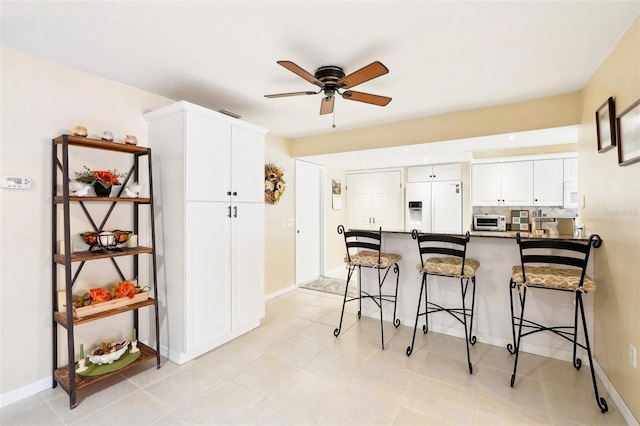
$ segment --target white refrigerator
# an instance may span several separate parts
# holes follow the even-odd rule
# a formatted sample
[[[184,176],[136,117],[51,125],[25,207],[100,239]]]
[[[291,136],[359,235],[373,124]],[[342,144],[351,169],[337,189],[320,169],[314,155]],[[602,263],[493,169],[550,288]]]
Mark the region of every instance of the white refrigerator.
[[[406,206],[406,231],[416,229],[422,232],[454,234],[462,234],[462,181],[443,181],[441,182],[415,182],[407,183],[405,200]]]

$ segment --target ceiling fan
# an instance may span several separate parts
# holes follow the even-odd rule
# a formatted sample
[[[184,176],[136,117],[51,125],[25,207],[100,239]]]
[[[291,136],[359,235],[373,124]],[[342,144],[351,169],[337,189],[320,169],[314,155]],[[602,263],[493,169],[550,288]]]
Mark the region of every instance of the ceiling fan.
[[[344,99],[362,102],[380,106],[386,106],[393,98],[349,90],[345,90],[388,73],[389,71],[381,62],[376,61],[346,76],[343,68],[336,66],[323,66],[317,69],[313,75],[300,67],[291,61],[278,61],[277,63],[311,83],[321,88],[317,92],[311,91],[307,91],[265,95],[266,98],[274,98],[305,95],[314,95],[323,92],[325,96],[321,102],[320,115],[328,114],[332,113],[334,109],[335,95],[338,94]]]

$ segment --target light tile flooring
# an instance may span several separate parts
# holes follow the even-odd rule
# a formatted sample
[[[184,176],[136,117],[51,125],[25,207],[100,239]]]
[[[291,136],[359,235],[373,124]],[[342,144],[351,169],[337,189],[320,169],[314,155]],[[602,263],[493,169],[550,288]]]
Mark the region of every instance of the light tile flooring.
[[[436,333],[418,334],[413,354],[408,358],[405,353],[413,330],[405,325],[397,329],[385,322],[385,351],[381,350],[379,322],[369,318],[358,320],[355,314],[356,302],[349,304],[342,333],[337,339],[332,334],[339,320],[341,297],[310,290],[298,289],[267,302],[267,315],[261,327],[223,346],[181,366],[165,360],[159,371],[151,361],[138,372],[127,371],[97,389],[80,393],[78,406],[70,411],[67,394],[58,386],[0,409],[0,422],[3,426],[80,424],[103,425],[206,425],[221,424],[244,425],[404,425],[453,424],[459,425],[532,424],[574,425],[579,424],[626,424],[600,383],[601,391],[609,404],[609,412],[602,415],[596,406],[588,368],[577,371],[569,363],[522,353],[515,389],[508,386],[513,359],[504,348],[477,343],[472,349],[473,376],[467,372],[464,340]]]

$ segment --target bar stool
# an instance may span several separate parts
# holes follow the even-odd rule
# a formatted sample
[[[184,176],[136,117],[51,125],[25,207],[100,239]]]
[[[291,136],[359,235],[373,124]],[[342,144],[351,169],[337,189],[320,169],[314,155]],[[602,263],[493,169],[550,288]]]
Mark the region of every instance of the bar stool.
[[[583,364],[576,351],[578,346],[587,351],[596,401],[602,413],[608,412],[608,406],[604,398],[599,397],[587,329],[582,296],[590,291],[595,291],[596,284],[586,273],[589,255],[591,247],[598,248],[603,243],[599,235],[590,235],[588,242],[541,239],[523,240],[518,232],[516,237],[520,253],[521,264],[513,266],[510,282],[510,292],[513,344],[508,344],[507,348],[510,353],[515,355],[513,372],[509,385],[514,386],[522,337],[544,331],[549,331],[573,343],[573,365],[578,371]],[[524,314],[527,292],[531,289],[540,289],[570,292],[574,293],[574,318],[572,325],[547,326],[525,319]],[[580,313],[584,337],[584,344],[578,342],[578,317]],[[516,315],[514,311],[514,292],[517,293],[520,314]],[[569,268],[557,266],[569,266]]]
[[[346,231],[343,225],[338,225],[337,232],[344,235],[346,250],[346,254],[344,259],[348,269],[347,280],[339,326],[333,332],[336,337],[340,334],[343,320],[345,306],[347,302],[358,300],[358,319],[361,319],[362,305],[362,298],[374,300],[380,311],[381,341],[384,350],[383,302],[392,302],[394,307],[393,323],[396,328],[400,325],[400,320],[396,318],[396,313],[399,276],[399,268],[397,263],[403,258],[398,254],[381,252],[382,234],[381,226],[377,232],[358,230]],[[362,290],[361,282],[362,278],[362,267],[376,269],[378,277],[378,294],[371,294]],[[392,266],[396,276],[395,294],[391,295],[382,294],[382,287]],[[358,269],[358,296],[349,298],[347,297],[349,283],[353,274]]]
[[[440,312],[445,312],[451,315],[464,326],[468,366],[469,372],[474,373],[470,359],[470,353],[469,344],[474,345],[477,339],[472,335],[474,308],[475,304],[476,272],[480,265],[479,261],[466,258],[466,251],[470,236],[468,231],[464,237],[440,234],[419,234],[415,228],[412,232],[413,239],[417,241],[420,258],[417,268],[422,276],[422,282],[417,307],[416,317],[411,345],[407,348],[406,353],[409,357],[413,350],[418,322],[420,316],[425,316],[424,334],[428,333],[428,314]],[[459,279],[462,299],[462,307],[444,307],[428,301],[428,276],[434,276],[447,277]],[[471,308],[467,308],[465,301],[469,287],[469,282],[472,282]],[[420,312],[423,292],[425,296],[424,312]]]

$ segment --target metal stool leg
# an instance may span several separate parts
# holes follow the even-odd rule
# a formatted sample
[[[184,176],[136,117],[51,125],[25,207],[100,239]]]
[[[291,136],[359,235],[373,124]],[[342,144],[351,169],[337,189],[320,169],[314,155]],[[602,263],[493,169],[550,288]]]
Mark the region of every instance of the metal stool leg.
[[[588,335],[587,327],[582,298],[582,293],[578,291],[576,294],[576,316],[578,308],[580,310],[585,341],[585,345],[589,361],[592,379],[596,401],[602,413],[606,413],[608,410],[608,406],[606,400],[599,396],[594,368]],[[576,326],[576,337],[573,339],[577,340],[577,323]],[[581,361],[577,363],[581,366]],[[579,357],[576,361],[580,361]]]
[[[377,268],[378,278],[379,296],[378,294],[379,301],[380,317],[381,339],[381,346],[384,351],[384,336],[383,313],[382,290],[381,271],[379,267]],[[385,277],[386,279],[386,275],[385,273]]]
[[[465,334],[465,340],[467,356],[469,371],[471,375],[473,372],[472,364],[470,358],[470,353],[469,344],[471,340],[471,327],[467,328],[467,311],[465,301],[467,290],[468,290],[469,278],[464,278],[464,277],[460,279],[461,292],[462,300],[462,318]],[[470,322],[472,326],[473,308],[471,310],[471,320]],[[474,294],[475,292],[475,284],[474,286]],[[473,301],[471,306],[473,307]],[[475,343],[475,336],[474,338],[473,338]]]
[[[400,320],[396,318],[397,306],[398,289],[399,281],[399,267],[397,263],[395,263],[394,266],[394,271],[396,274],[396,282],[395,295],[393,299],[394,305],[393,323],[396,328],[401,324]]]
[[[413,350],[418,321],[420,314],[420,306],[422,298],[423,292],[425,290],[426,282],[426,274],[423,274],[420,290],[420,294],[418,299],[416,316],[413,334],[411,345],[407,347],[406,352],[407,356],[410,356]]]
[[[345,287],[345,291],[344,295],[342,308],[340,320],[339,327],[335,329],[333,334],[337,337],[340,334],[341,330],[346,302],[348,290],[350,280],[355,269],[355,267],[349,266],[348,273],[347,282]]]
[[[511,377],[510,386],[512,387],[514,386],[517,368],[519,353],[520,344],[522,331],[523,318],[526,299],[526,289],[517,297],[519,297],[521,309],[519,320],[517,338],[515,341],[515,348],[510,349],[508,344],[508,348],[511,353],[515,353],[514,367],[513,372]],[[511,318],[513,322],[516,318]],[[512,312],[513,310],[513,305],[512,306]],[[513,298],[511,302],[513,303]],[[516,290],[517,292],[517,285]]]
[[[514,308],[513,295],[513,291],[516,287],[516,283],[510,280],[510,293],[509,291],[510,299],[511,316],[512,334],[513,344],[508,344],[507,349],[511,355],[515,354],[516,340],[516,329],[514,320],[515,320]]]

